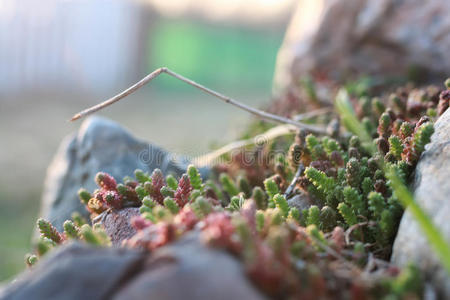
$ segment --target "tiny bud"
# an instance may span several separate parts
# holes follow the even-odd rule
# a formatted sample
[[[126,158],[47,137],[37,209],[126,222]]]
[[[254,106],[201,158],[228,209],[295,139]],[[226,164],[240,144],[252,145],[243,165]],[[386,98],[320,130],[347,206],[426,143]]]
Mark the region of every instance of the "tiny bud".
[[[380,138],[376,139],[376,143],[379,151],[384,155],[389,151],[389,145],[388,140],[382,137],[378,137]]]
[[[92,196],[86,189],[82,188],[78,190],[78,195],[81,202],[86,205],[88,202],[92,197]]]
[[[360,154],[357,148],[353,147],[350,147],[348,150],[349,159],[350,158],[354,158],[358,159],[360,158]]]
[[[359,148],[361,146],[361,142],[358,136],[354,135],[352,135],[349,141],[349,146],[352,147]]]
[[[333,151],[330,156],[330,159],[336,166],[341,167],[344,165],[344,161],[342,157],[342,156],[339,151]]]
[[[375,184],[374,182],[374,187],[375,191],[381,194],[385,194],[387,190],[387,187],[385,182],[386,181],[378,179],[380,180],[376,180]]]
[[[446,88],[450,90],[450,78],[449,78],[447,80],[446,78],[444,85],[445,83]]]

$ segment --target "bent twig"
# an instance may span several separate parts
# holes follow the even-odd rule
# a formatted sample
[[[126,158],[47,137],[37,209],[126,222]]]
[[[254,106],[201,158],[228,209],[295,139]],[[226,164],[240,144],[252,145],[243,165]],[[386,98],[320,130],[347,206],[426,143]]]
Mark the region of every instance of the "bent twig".
[[[325,128],[303,123],[287,118],[280,116],[256,109],[210,89],[187,78],[172,71],[165,67],[157,69],[143,78],[138,82],[127,89],[107,100],[101,103],[84,110],[74,115],[70,121],[74,121],[96,112],[116,102],[129,95],[148,83],[152,80],[160,75],[160,74],[165,73],[173,77],[199,89],[218,98],[226,103],[230,104],[246,111],[266,120],[278,123],[286,124],[290,124],[317,134],[325,134]]]

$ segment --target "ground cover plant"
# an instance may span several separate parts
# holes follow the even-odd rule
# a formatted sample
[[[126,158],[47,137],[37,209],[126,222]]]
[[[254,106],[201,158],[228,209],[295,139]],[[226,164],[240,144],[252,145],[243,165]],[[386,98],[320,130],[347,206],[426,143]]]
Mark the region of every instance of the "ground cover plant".
[[[40,218],[37,223],[41,236],[34,254],[27,255],[26,263],[32,267],[49,250],[73,239],[81,240],[97,246],[111,246],[110,239],[98,222],[92,226],[90,221],[99,218],[106,212],[131,207],[140,207],[140,215],[130,221],[137,231],[136,235],[124,242],[123,246],[151,251],[175,241],[190,231],[197,231],[205,245],[226,251],[241,261],[248,277],[256,287],[270,297],[278,299],[305,298],[364,298],[410,299],[421,298],[423,294],[423,280],[420,271],[413,265],[401,270],[388,263],[399,222],[403,212],[403,194],[398,191],[411,182],[414,169],[433,132],[433,122],[447,109],[450,98],[450,80],[443,88],[432,86],[420,88],[406,86],[375,98],[367,86],[355,83],[332,93],[336,100],[337,111],[319,97],[313,81],[304,80],[301,85],[306,96],[301,99],[281,99],[271,108],[280,114],[275,115],[256,110],[195,83],[190,83],[232,104],[269,120],[286,124],[291,129],[271,136],[262,143],[239,143],[231,149],[238,151],[219,152],[220,162],[213,166],[210,178],[202,178],[197,168],[192,164],[179,179],[156,168],[151,175],[136,169],[134,177],[125,177],[120,184],[108,174],[101,172],[94,177],[99,189],[93,191],[79,190],[79,198],[91,215],[91,220],[86,220],[76,213],[64,223],[64,231],[60,232],[48,221]],[[190,81],[167,69],[149,75],[147,79],[103,104],[75,115],[75,120],[119,100],[163,72],[185,81]],[[245,136],[261,134],[276,128],[266,123],[255,122],[249,129]],[[316,107],[320,113],[283,116],[278,108],[292,106],[291,112],[301,113],[302,107]]]

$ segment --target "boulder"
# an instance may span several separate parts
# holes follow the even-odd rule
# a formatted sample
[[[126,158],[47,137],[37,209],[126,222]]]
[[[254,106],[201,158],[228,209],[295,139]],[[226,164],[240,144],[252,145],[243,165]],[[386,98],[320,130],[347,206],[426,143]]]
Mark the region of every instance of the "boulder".
[[[169,300],[200,299],[244,299],[253,300],[266,298],[247,280],[241,263],[225,252],[206,247],[201,243],[198,233],[192,232],[171,245],[157,249],[154,253],[144,252],[123,248],[107,248],[93,247],[79,243],[73,243],[61,246],[37,263],[31,271],[27,271],[12,283],[0,291],[0,299],[8,300],[87,299],[124,299],[129,300],[150,299]]]
[[[291,21],[278,55],[275,76],[275,92],[281,93],[289,87],[297,86],[303,76],[312,73],[321,77],[325,75],[335,80],[348,80],[348,74],[381,75],[385,78],[409,75],[413,77],[424,76],[428,79],[445,80],[445,74],[450,68],[450,57],[448,53],[450,46],[450,7],[446,1],[438,0],[421,1],[417,0],[301,0]]]
[[[119,300],[132,299],[136,300],[145,299],[173,300],[196,299],[200,300],[215,299],[245,299],[249,300],[266,298],[253,287],[244,274],[242,264],[225,252],[205,247],[199,240],[198,233],[192,232],[173,244],[159,249],[147,260],[144,271],[126,284],[112,299]]]
[[[450,110],[447,110],[438,120],[435,124],[435,132],[431,139],[431,143],[426,146],[426,150],[423,154],[416,168],[414,182],[415,198],[420,207],[424,209],[433,222],[439,229],[448,242],[450,242],[450,224],[449,220],[450,212],[450,186],[447,181],[450,177]],[[395,240],[393,248],[392,261],[400,266],[404,266],[412,261],[421,268],[426,276],[440,292],[444,294],[446,299],[450,299],[450,278],[439,261],[419,225],[407,209],[400,224],[397,236]]]
[[[170,153],[159,147],[135,138],[126,130],[118,124],[104,118],[94,116],[85,120],[77,133],[64,139],[47,172],[42,200],[42,208],[41,215],[53,223],[60,230],[63,222],[71,216],[72,212],[78,211],[87,216],[87,211],[78,199],[77,192],[79,188],[83,187],[90,191],[97,188],[94,182],[95,174],[100,171],[108,172],[119,182],[126,176],[133,176],[134,169],[141,169],[147,172],[151,172],[156,168],[160,168],[164,174],[172,173],[178,177],[185,171],[189,163],[187,159]],[[208,170],[205,168],[200,170],[203,176],[207,175]]]
[[[140,270],[144,257],[143,253],[128,249],[90,247],[80,243],[72,243],[62,246],[48,255],[31,270],[24,273],[1,292],[0,299],[9,300],[23,300],[34,299],[38,300],[57,299],[108,299],[111,295],[121,284]]]

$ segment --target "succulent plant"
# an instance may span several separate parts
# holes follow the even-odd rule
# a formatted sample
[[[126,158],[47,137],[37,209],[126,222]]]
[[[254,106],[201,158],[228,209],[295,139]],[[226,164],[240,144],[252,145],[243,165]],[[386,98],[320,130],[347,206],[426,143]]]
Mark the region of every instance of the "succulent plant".
[[[195,228],[206,245],[228,251],[241,261],[248,278],[268,296],[275,299],[348,298],[351,292],[366,298],[400,299],[410,294],[420,298],[422,290],[420,274],[414,267],[394,271],[387,263],[376,266],[377,274],[372,277],[370,271],[364,270],[369,254],[387,260],[403,209],[393,191],[392,183],[385,170],[393,170],[403,182],[407,183],[414,168],[433,132],[434,111],[440,116],[447,107],[450,97],[447,89],[439,93],[405,88],[391,95],[371,98],[369,91],[354,87],[351,103],[369,137],[378,148],[375,154],[368,150],[367,140],[335,129],[333,135],[320,137],[301,130],[291,139],[284,137],[256,147],[255,151],[231,156],[232,160],[228,166],[218,165],[210,178],[202,178],[197,168],[191,164],[180,178],[164,174],[157,168],[150,175],[140,170],[134,171],[135,179],[128,177],[118,184],[114,178],[103,172],[94,177],[99,189],[92,192],[82,189],[77,194],[93,218],[108,209],[121,209],[128,206],[140,206],[141,217],[132,218],[131,223],[138,233],[123,244],[128,247],[137,247],[151,251],[174,241]],[[93,245],[109,246],[110,240],[99,224],[92,226],[78,214],[72,218],[64,223],[64,232],[60,233],[47,221],[40,219],[37,223],[42,236],[36,247],[36,254],[26,255],[26,265],[33,266],[40,257],[58,245],[75,238]],[[304,197],[309,208],[290,207],[291,196]],[[313,84],[308,84],[309,98],[319,101]],[[269,160],[272,151],[280,149],[286,152]],[[248,164],[245,155],[254,155],[256,163]],[[373,281],[355,280],[363,275],[368,277]]]

